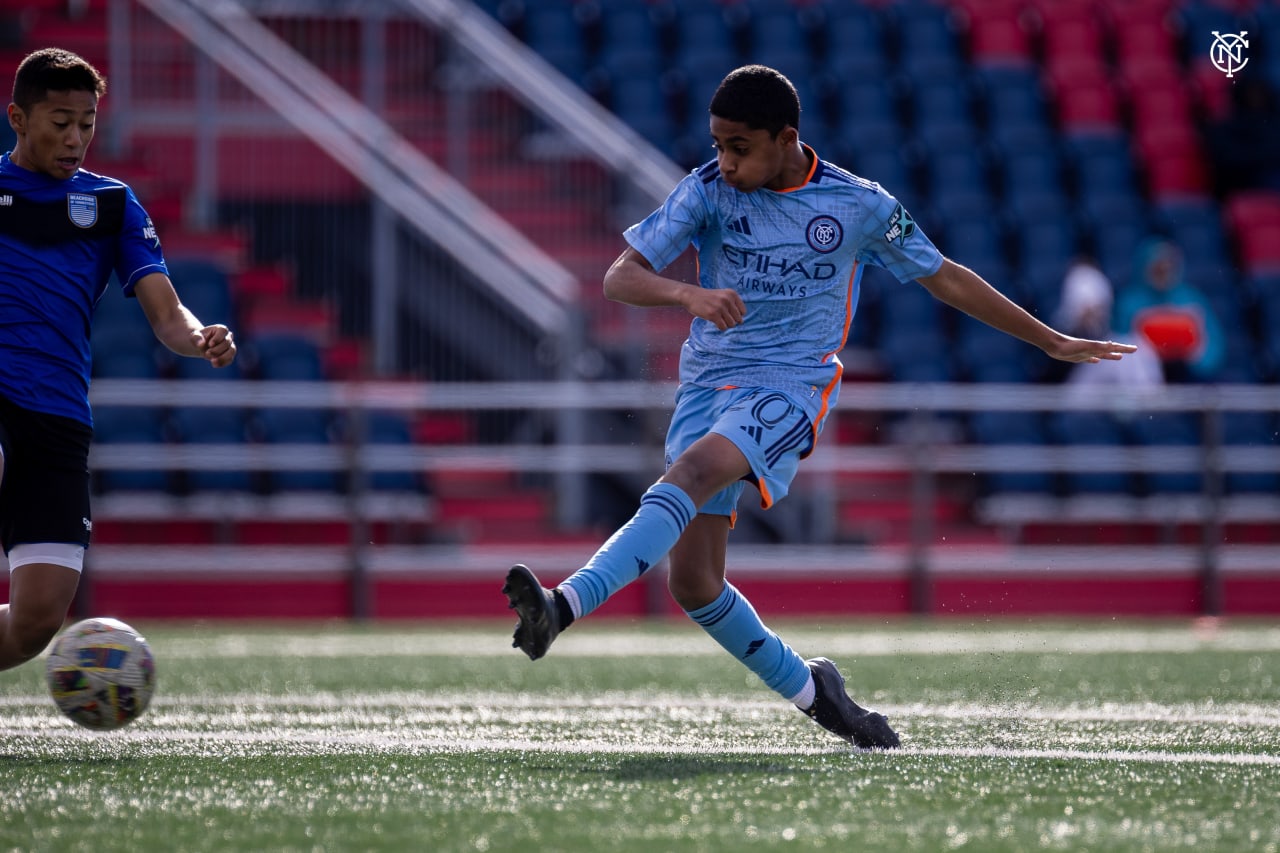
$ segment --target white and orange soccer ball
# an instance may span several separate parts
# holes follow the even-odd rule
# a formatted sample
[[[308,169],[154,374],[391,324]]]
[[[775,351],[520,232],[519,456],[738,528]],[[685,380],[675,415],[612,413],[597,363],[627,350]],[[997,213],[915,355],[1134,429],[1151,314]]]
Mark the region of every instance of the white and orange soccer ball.
[[[153,695],[155,683],[155,667],[153,655],[144,637],[124,622],[111,618],[90,618],[72,625],[56,638],[51,647],[46,661],[46,678],[51,695],[58,708],[73,721],[87,728],[103,731],[119,728],[133,721],[145,711]]]

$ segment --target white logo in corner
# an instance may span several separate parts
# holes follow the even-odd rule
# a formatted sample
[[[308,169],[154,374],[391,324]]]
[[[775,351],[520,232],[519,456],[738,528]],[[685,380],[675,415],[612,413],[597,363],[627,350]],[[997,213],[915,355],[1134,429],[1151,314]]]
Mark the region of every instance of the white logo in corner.
[[[1246,37],[1248,32],[1220,34],[1219,31],[1213,31],[1214,41],[1210,49],[1210,59],[1214,66],[1224,73],[1229,78],[1233,77],[1235,72],[1242,70],[1247,65],[1248,59],[1243,52],[1250,46]]]

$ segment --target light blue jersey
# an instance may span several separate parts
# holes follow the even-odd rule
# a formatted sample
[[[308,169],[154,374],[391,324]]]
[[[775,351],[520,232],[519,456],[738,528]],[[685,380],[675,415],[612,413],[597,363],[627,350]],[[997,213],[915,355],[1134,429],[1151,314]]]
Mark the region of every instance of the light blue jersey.
[[[692,244],[698,252],[699,286],[710,289],[735,288],[746,304],[746,316],[740,325],[721,332],[711,322],[695,317],[681,353],[680,382],[704,387],[765,387],[783,391],[804,404],[816,427],[835,402],[843,369],[837,355],[845,344],[858,301],[861,263],[880,265],[904,282],[933,274],[944,258],[898,202],[880,186],[821,160],[805,145],[814,165],[805,184],[788,190],[742,192],[722,182],[717,161],[709,162],[682,179],[660,208],[624,233],[625,240],[660,272]]]

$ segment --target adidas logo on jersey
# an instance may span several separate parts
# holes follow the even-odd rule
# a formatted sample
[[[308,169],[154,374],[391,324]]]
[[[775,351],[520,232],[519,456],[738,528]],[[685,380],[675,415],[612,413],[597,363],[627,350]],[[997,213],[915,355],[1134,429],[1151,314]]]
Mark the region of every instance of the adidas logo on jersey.
[[[733,231],[744,235],[751,236],[752,232],[747,217],[745,215],[729,223],[727,227]]]
[[[739,427],[759,444],[762,438],[763,433],[763,429],[761,426],[753,425],[743,425]]]

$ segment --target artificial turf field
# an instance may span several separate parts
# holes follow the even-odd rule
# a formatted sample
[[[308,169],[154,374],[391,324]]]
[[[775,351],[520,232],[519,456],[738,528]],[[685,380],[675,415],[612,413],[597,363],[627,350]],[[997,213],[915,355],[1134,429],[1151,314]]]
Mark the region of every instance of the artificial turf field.
[[[694,627],[679,625],[577,625],[536,665],[509,647],[509,625],[235,627],[140,624],[156,654],[160,686],[149,712],[133,726],[111,735],[86,732],[58,715],[44,691],[42,661],[0,675],[0,850],[45,851],[743,851],[747,850],[1280,851],[1280,624],[1109,622],[1046,625],[1024,622],[819,622],[775,626],[802,655],[827,654],[839,663],[856,698],[889,714],[904,743],[894,752],[855,752],[776,698]]]

